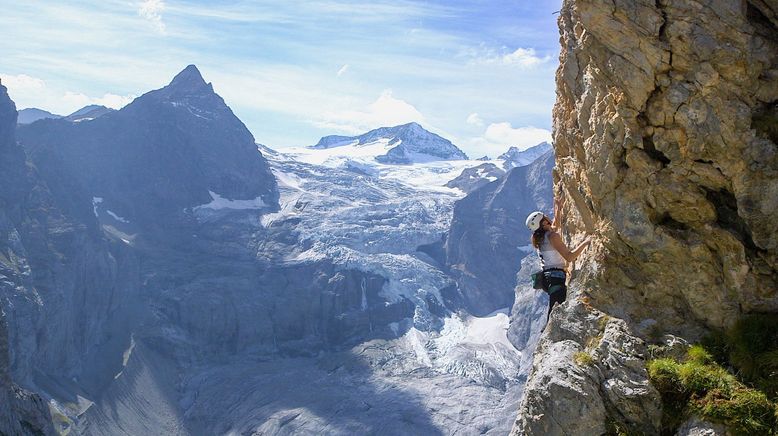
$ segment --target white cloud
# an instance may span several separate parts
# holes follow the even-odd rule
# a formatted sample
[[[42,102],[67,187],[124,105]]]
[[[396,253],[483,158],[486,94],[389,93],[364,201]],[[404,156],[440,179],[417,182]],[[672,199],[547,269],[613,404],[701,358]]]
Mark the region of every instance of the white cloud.
[[[123,107],[134,99],[135,95],[128,95],[124,96],[108,93],[100,97],[90,97],[84,94],[70,91],[61,92],[48,86],[44,80],[23,74],[15,75],[0,74],[3,84],[8,88],[9,94],[19,109],[29,107],[35,107],[56,113],[66,115],[87,105],[95,104],[117,109]]]
[[[41,79],[36,78],[23,74],[17,75],[0,75],[0,78],[5,86],[18,92],[25,91],[36,91],[44,89],[46,86],[45,82]]]
[[[464,51],[459,55],[470,59],[470,63],[485,65],[496,65],[515,66],[524,69],[530,69],[548,64],[551,59],[551,55],[539,56],[534,48],[524,48],[520,47],[512,51],[508,51],[506,47],[501,50],[482,46],[477,48],[471,48]]]
[[[165,34],[166,28],[165,24],[162,20],[162,13],[166,7],[163,0],[145,0],[138,6],[138,15],[149,21],[160,34]]]
[[[507,65],[518,65],[522,67],[530,67],[545,63],[550,60],[550,55],[542,58],[537,56],[535,50],[532,48],[517,48],[514,52],[506,54],[501,57],[502,62]]]
[[[493,123],[488,126],[482,136],[470,139],[466,152],[476,155],[481,155],[485,154],[493,157],[506,151],[510,146],[517,146],[521,151],[545,141],[550,143],[552,139],[550,130],[528,126],[515,128],[508,122],[503,122],[499,123]]]
[[[123,96],[107,93],[102,97],[89,97],[81,93],[68,92],[61,98],[67,103],[80,108],[92,104],[104,106],[115,109],[119,109],[130,103],[136,96],[131,95]]]
[[[350,65],[346,64],[339,69],[337,73],[337,77],[340,77],[348,71]]]
[[[375,128],[386,126],[393,126],[411,122],[426,123],[425,117],[411,104],[403,100],[394,97],[391,90],[387,89],[383,91],[376,101],[361,109],[356,110],[352,109],[325,112],[317,119],[313,121],[314,125],[321,128],[328,129],[350,134],[360,134]]]
[[[476,125],[474,126],[479,126],[479,127],[484,125],[484,122],[482,118],[476,113],[471,113],[467,118],[466,120],[467,124]]]

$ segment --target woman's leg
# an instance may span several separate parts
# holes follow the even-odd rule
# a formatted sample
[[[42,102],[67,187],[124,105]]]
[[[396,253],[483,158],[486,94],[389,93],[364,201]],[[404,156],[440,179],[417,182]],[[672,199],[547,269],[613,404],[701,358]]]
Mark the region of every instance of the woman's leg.
[[[565,279],[561,278],[553,277],[548,277],[549,306],[548,310],[547,321],[550,316],[552,310],[555,305],[563,303],[566,299],[566,290]]]

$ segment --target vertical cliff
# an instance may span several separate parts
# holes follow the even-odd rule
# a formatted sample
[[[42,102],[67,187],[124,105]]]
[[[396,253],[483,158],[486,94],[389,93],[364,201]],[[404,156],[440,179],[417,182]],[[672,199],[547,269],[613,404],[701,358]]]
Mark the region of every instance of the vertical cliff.
[[[16,144],[15,131],[17,115],[15,105],[10,99],[4,86],[0,85],[0,178],[1,182],[0,187],[0,435],[54,434],[47,403],[37,395],[20,388],[12,376],[11,350],[6,319],[14,309],[14,305],[5,303],[8,301],[22,300],[24,291],[16,288],[16,279],[23,277],[29,273],[19,242],[19,235],[12,223],[25,213],[21,210],[20,204],[30,187],[27,178],[24,151]]]
[[[564,0],[559,18],[561,51],[554,119],[557,183],[562,185],[567,198],[565,228],[568,242],[575,243],[589,233],[595,241],[576,264],[571,301],[556,311],[540,343],[514,432],[520,434],[601,434],[614,425],[656,434],[661,416],[658,394],[646,380],[646,341],[668,339],[670,333],[693,341],[709,330],[726,328],[747,313],[778,312],[778,32],[778,1]]]

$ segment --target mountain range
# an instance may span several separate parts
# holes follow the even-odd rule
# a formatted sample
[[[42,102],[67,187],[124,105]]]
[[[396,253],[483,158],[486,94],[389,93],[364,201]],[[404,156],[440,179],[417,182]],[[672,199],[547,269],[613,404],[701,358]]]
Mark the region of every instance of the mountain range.
[[[80,434],[193,434],[315,432],[342,434],[368,433],[391,427],[401,433],[449,433],[477,426],[485,434],[503,434],[511,427],[528,365],[528,330],[507,335],[520,256],[503,257],[500,251],[484,252],[478,234],[509,246],[522,237],[519,219],[506,217],[549,206],[541,198],[552,186],[547,159],[511,171],[470,194],[445,185],[482,161],[470,161],[449,142],[414,124],[374,130],[348,145],[325,141],[326,147],[273,150],[258,144],[194,66],[188,66],[164,88],[146,93],[122,109],[80,122],[48,118],[17,127],[17,112],[8,98],[0,107],[2,188],[0,195],[0,297],[10,353],[0,355],[1,393],[12,407],[0,410],[0,430],[11,433],[26,426],[48,435],[53,431]],[[494,275],[495,288],[475,287],[460,274],[470,268],[479,276]],[[56,428],[46,418],[48,401]]]
[[[88,121],[114,111],[114,109],[99,105],[88,105],[66,116],[58,115],[52,113],[41,109],[33,108],[20,109],[18,112],[17,124],[30,124],[36,121],[44,119],[64,119],[73,122]]]

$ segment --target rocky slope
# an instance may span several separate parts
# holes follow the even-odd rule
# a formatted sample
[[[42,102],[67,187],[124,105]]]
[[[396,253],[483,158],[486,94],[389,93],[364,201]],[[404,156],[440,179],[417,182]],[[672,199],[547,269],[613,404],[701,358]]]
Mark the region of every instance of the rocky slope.
[[[658,433],[661,414],[658,393],[646,382],[646,342],[669,340],[668,332],[693,341],[708,330],[727,327],[745,313],[778,312],[778,147],[775,142],[776,104],[778,100],[778,1],[635,1],[565,0],[559,18],[562,45],[554,117],[557,180],[563,187],[567,200],[565,228],[568,241],[577,243],[586,233],[596,235],[594,244],[577,263],[571,301],[553,312],[551,322],[540,343],[513,434],[600,434],[615,426],[652,434]],[[590,356],[589,364],[573,363],[577,352]]]

